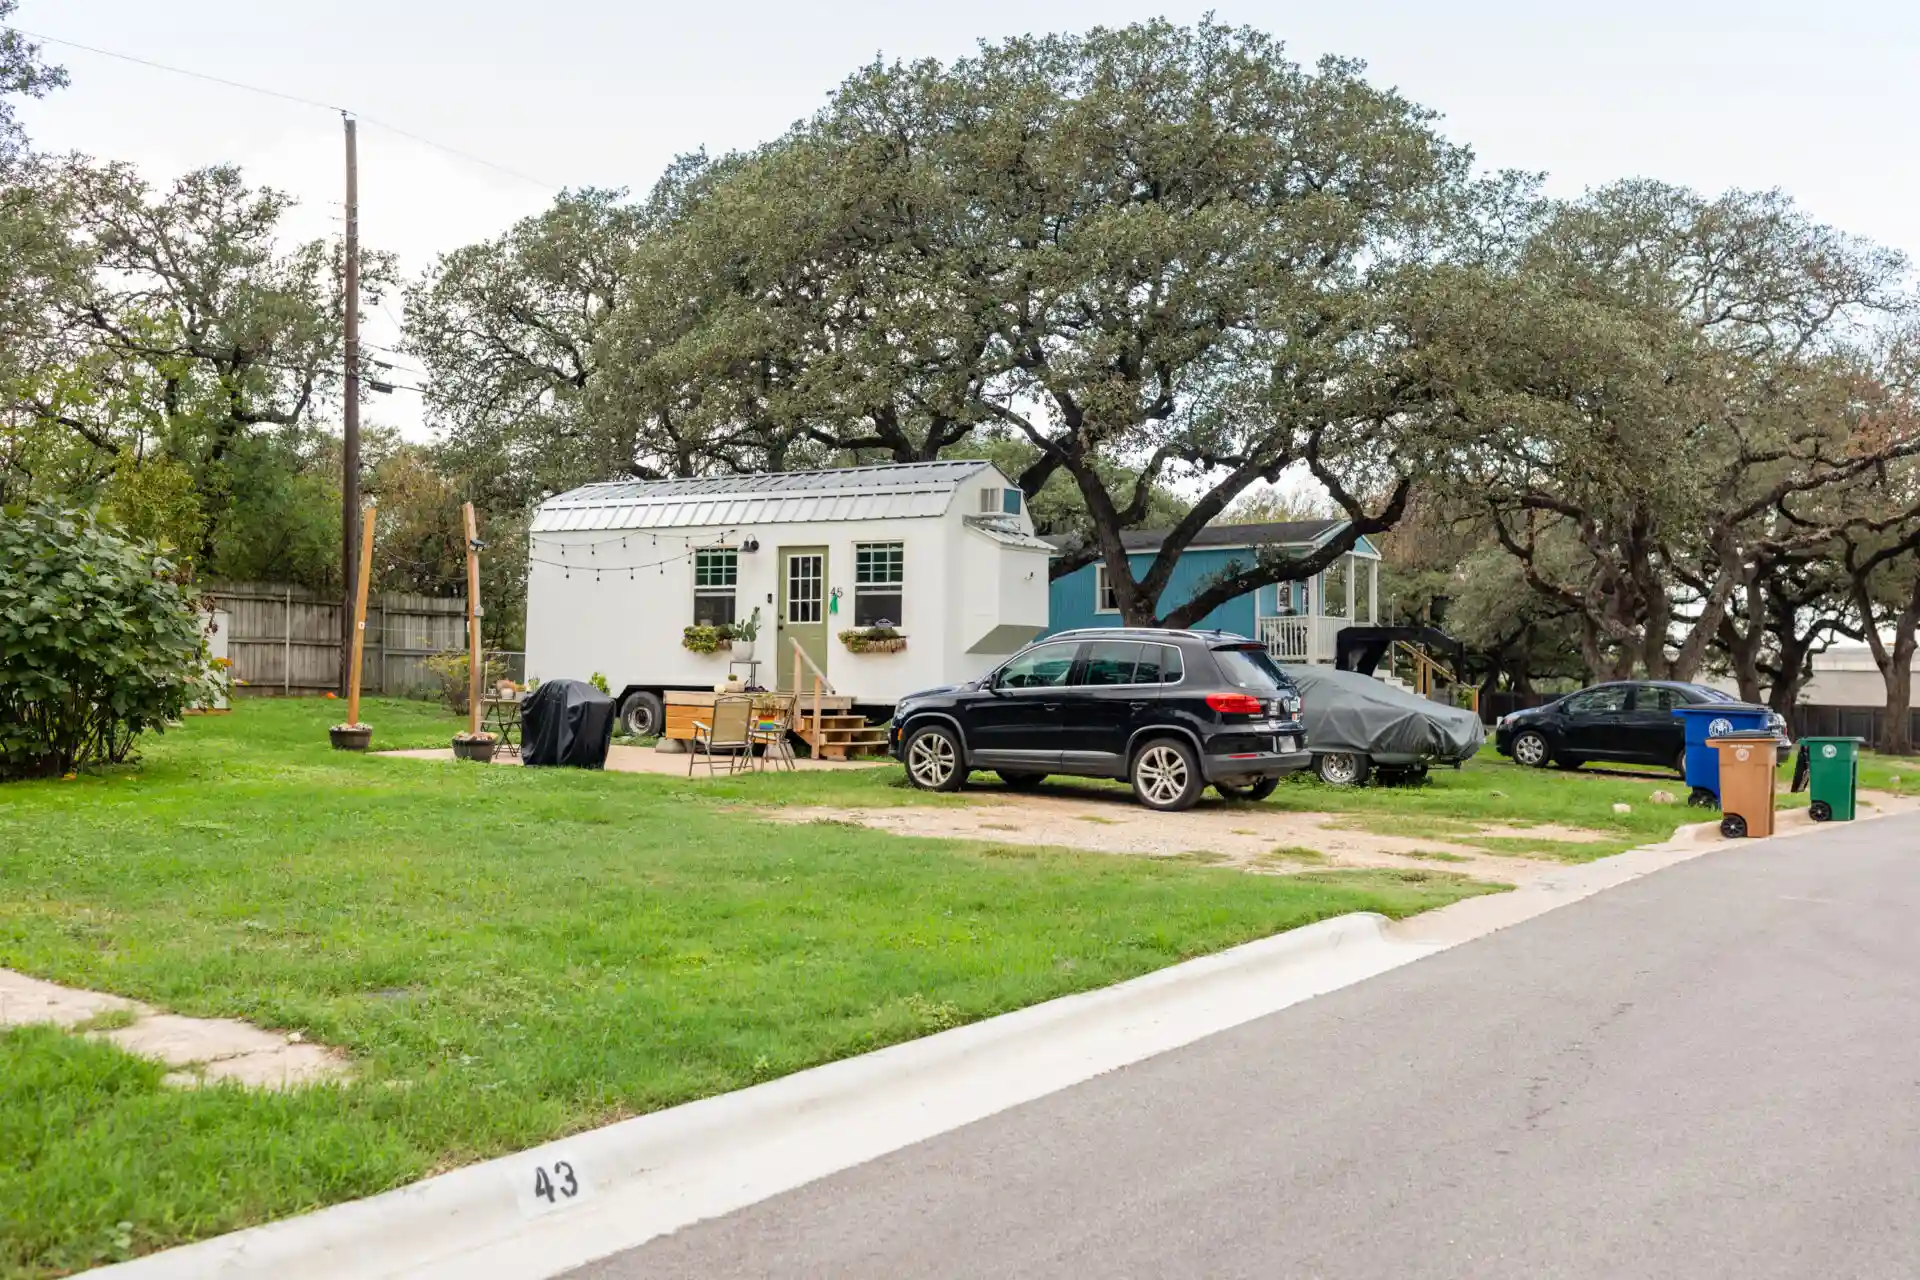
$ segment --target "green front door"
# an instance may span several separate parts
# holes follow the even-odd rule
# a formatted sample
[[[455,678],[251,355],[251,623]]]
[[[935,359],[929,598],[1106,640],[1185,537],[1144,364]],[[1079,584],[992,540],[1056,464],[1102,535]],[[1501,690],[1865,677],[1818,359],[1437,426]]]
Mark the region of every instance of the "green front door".
[[[780,549],[780,573],[777,674],[776,689],[797,692],[812,689],[812,672],[803,671],[799,686],[794,685],[794,658],[792,642],[797,642],[823,674],[827,668],[828,621],[827,612],[827,549],[823,547],[784,547]]]

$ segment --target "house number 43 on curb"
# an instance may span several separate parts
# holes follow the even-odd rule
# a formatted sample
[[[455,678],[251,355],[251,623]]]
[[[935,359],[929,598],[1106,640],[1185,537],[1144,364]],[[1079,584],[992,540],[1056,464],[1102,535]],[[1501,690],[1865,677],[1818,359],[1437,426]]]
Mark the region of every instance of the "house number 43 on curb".
[[[561,1209],[586,1197],[589,1187],[584,1173],[574,1160],[563,1158],[551,1158],[540,1162],[528,1162],[520,1165],[514,1174],[516,1198],[523,1213],[532,1216]]]

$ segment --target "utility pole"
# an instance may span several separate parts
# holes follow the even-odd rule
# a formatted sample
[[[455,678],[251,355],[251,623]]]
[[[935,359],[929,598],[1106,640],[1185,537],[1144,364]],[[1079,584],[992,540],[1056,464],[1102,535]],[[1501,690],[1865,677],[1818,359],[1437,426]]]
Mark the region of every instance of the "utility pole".
[[[360,514],[359,401],[359,320],[360,298],[356,120],[343,111],[345,166],[344,350],[343,359],[345,388],[343,414],[342,541],[343,605],[341,615],[340,679],[342,695],[349,694],[355,634],[354,614],[357,597],[356,523]]]

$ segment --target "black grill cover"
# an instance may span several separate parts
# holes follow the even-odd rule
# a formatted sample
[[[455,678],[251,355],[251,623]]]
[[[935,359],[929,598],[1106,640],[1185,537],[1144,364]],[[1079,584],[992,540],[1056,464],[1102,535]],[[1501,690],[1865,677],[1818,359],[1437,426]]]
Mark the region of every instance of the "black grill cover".
[[[562,679],[545,682],[525,697],[522,707],[522,763],[526,766],[568,766],[593,769],[603,769],[609,752],[615,717],[614,701],[586,682]]]

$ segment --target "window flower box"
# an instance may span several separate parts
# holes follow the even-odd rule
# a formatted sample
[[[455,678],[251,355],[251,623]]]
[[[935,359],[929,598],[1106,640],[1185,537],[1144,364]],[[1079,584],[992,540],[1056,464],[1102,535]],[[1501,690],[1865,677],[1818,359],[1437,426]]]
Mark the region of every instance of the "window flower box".
[[[907,636],[890,627],[871,627],[844,630],[839,633],[839,638],[848,651],[856,654],[900,652],[907,648]]]

